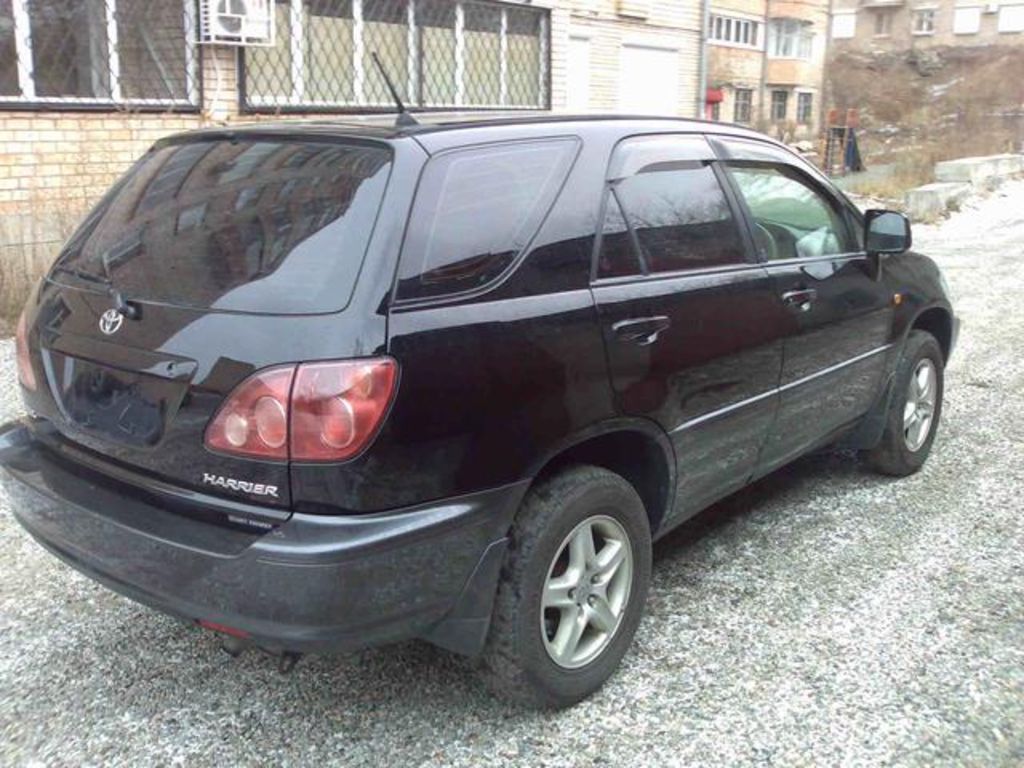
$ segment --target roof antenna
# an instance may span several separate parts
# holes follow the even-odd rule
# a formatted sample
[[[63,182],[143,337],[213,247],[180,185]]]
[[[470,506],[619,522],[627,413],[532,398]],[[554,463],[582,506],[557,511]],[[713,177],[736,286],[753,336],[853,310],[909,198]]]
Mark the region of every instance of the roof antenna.
[[[371,54],[372,58],[384,81],[398,109],[398,115],[396,119],[396,126],[403,127],[417,126],[419,123],[406,108],[386,70],[379,58],[377,53],[374,50]]]

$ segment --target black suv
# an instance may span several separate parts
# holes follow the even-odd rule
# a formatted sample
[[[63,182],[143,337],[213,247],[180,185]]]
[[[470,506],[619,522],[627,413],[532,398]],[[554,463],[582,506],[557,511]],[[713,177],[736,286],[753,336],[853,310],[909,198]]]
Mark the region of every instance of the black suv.
[[[161,140],[109,192],[66,244],[49,274],[29,298],[17,333],[17,363],[28,419],[7,426],[0,439],[3,481],[19,521],[43,546],[89,576],[131,598],[221,633],[235,646],[250,644],[285,656],[417,638],[475,657],[494,690],[533,704],[564,707],[596,690],[618,666],[641,619],[651,571],[651,542],[710,504],[813,449],[836,443],[865,451],[870,464],[891,475],[911,474],[926,461],[940,417],[943,374],[958,329],[941,275],[930,259],[911,253],[908,222],[896,212],[859,212],[813,167],[778,143],[739,127],[672,119],[537,117],[469,120],[436,117],[431,124],[390,126],[382,121],[295,123],[196,132]]]

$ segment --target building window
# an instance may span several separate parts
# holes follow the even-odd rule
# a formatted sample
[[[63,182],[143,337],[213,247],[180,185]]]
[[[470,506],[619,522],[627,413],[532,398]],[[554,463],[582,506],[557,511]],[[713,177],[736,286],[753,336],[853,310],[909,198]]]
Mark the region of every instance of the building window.
[[[1024,31],[1024,4],[1020,5],[1002,5],[999,7],[997,28],[1000,33],[1017,32]]]
[[[812,114],[813,106],[813,94],[809,93],[799,93],[797,103],[797,123],[803,125],[810,125],[813,120]]]
[[[755,48],[759,46],[759,23],[751,20],[718,15],[711,15],[709,21],[709,28],[708,39],[715,42],[726,43],[739,46]]]
[[[886,36],[891,35],[893,14],[889,11],[875,11],[874,26],[874,32],[875,36]]]
[[[954,8],[953,31],[956,35],[976,34],[980,31],[981,17],[981,7]]]
[[[734,93],[734,122],[742,124],[749,124],[751,121],[752,105],[752,89],[736,89]]]
[[[421,107],[450,107],[532,109],[549,107],[549,10],[519,5],[450,0],[276,0],[278,35],[274,48],[249,48],[244,51],[243,105],[249,110],[385,108],[394,104],[384,81],[370,56],[376,51],[406,105]]]
[[[935,19],[936,13],[935,9],[918,9],[914,11],[913,24],[913,33],[916,35],[932,35],[935,31]]]
[[[713,121],[721,121],[721,102],[719,101],[711,103],[710,116]]]
[[[770,56],[780,58],[793,58],[806,60],[810,59],[812,54],[814,33],[809,22],[792,19],[771,19],[768,24],[768,52]]]
[[[19,106],[42,103],[58,103],[64,106],[120,105],[163,109],[198,106],[199,82],[195,40],[195,4],[190,0],[153,3],[145,0],[0,0],[0,105]]]
[[[788,91],[782,90],[773,90],[771,93],[771,120],[777,122],[783,121],[787,118],[788,100]]]
[[[840,12],[838,11],[833,14],[832,21],[832,39],[850,39],[855,37],[856,25],[856,12]]]

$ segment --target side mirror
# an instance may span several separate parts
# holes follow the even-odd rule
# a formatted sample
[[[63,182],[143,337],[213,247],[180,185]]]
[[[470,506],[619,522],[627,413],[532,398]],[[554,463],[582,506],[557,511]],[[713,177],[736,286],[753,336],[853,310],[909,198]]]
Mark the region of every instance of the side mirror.
[[[873,209],[866,212],[864,221],[865,231],[865,249],[868,254],[898,254],[907,251],[911,246],[912,240],[909,220],[902,213],[886,210]]]

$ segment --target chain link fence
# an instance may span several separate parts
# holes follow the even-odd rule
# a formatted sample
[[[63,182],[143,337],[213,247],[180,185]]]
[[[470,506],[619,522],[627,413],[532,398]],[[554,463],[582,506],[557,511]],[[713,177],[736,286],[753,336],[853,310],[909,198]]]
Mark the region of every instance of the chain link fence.
[[[464,0],[276,0],[277,41],[275,47],[245,49],[242,83],[242,105],[248,111],[317,111],[394,109],[387,87],[371,58],[376,53],[406,105],[420,109],[445,108],[536,109],[549,107],[549,16],[546,10],[527,6]]]
[[[117,105],[166,109],[197,107],[199,100],[199,74],[195,39],[196,5],[189,0],[0,0],[0,105]]]

